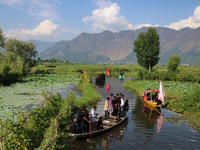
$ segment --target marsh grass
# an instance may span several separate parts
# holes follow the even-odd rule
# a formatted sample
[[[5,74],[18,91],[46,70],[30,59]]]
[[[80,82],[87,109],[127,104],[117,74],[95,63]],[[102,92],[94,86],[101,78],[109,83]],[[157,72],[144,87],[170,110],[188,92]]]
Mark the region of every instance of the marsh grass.
[[[95,103],[100,100],[100,96],[96,91],[96,90],[92,84],[91,81],[91,77],[87,72],[83,72],[85,73],[81,75],[81,79],[79,85],[79,89],[82,93],[82,97],[81,98],[76,100],[75,105],[75,106],[80,108],[80,107],[84,105],[89,106]]]

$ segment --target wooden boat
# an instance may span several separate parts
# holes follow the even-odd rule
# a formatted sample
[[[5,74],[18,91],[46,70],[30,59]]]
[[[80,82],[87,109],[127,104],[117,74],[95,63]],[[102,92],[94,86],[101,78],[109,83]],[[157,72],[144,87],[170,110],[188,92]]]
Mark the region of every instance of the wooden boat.
[[[143,91],[143,97],[144,107],[148,107],[152,110],[154,110],[158,112],[160,112],[161,102],[161,101],[157,99],[157,94],[161,91],[157,90],[145,90],[147,91]]]
[[[102,73],[97,75],[99,76],[95,78],[95,80],[96,82],[100,82],[104,81],[105,83],[105,75],[106,74]]]
[[[103,129],[94,131],[90,133],[89,131],[89,133],[75,134],[71,133],[69,134],[70,136],[75,138],[76,139],[85,139],[96,136],[109,131],[110,130],[116,127],[122,123],[127,117],[126,118],[127,113],[124,117],[118,117],[118,118],[115,116],[109,116],[109,123],[104,121],[103,122]],[[103,115],[102,119],[103,117],[103,121],[105,117]]]

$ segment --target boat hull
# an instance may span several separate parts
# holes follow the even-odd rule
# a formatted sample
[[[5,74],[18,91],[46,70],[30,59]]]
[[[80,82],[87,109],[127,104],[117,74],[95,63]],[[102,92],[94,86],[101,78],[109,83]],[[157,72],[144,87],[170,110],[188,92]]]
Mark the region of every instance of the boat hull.
[[[103,133],[107,132],[118,126],[124,122],[127,118],[125,114],[125,117],[121,117],[121,120],[119,122],[115,123],[105,123],[106,126],[106,124],[108,125],[112,125],[107,128],[105,128],[101,130],[94,131],[90,133],[76,134],[70,133],[69,135],[74,138],[77,139],[85,139],[97,136],[102,134]]]

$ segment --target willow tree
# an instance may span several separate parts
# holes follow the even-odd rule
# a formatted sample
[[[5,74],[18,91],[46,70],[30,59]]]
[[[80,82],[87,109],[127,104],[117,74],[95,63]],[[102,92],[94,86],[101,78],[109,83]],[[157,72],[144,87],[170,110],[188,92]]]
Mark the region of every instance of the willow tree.
[[[147,32],[146,33],[142,32],[141,31],[137,39],[133,42],[134,46],[134,47],[133,51],[136,52],[136,56],[137,58],[138,64],[145,68],[149,71],[151,72],[153,66],[157,65],[160,58],[158,57],[160,52],[160,48],[159,35],[158,36],[156,28],[150,27],[149,27]]]

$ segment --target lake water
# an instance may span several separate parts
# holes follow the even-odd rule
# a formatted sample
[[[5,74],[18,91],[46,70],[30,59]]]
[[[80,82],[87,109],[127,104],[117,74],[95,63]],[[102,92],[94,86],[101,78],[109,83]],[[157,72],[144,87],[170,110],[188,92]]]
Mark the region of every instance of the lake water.
[[[135,95],[127,89],[124,88],[123,83],[127,80],[131,79],[121,80],[114,78],[106,78],[105,84],[100,85],[96,85],[93,78],[93,83],[98,92],[102,95],[102,101],[98,102],[97,107],[97,113],[104,114],[103,108],[106,97],[111,93],[115,95],[118,93],[122,93],[126,96],[124,97],[129,100],[129,106],[130,108],[127,116],[127,120],[120,125],[109,132],[93,138],[85,140],[80,140],[72,139],[66,144],[65,149],[80,150],[95,150],[93,149],[102,150],[125,150],[145,150],[149,149],[160,150],[164,149],[165,150],[200,150],[200,133],[191,127],[187,125],[185,121],[181,119],[179,115],[169,110],[165,109],[161,109],[161,115],[144,111],[141,100]]]

